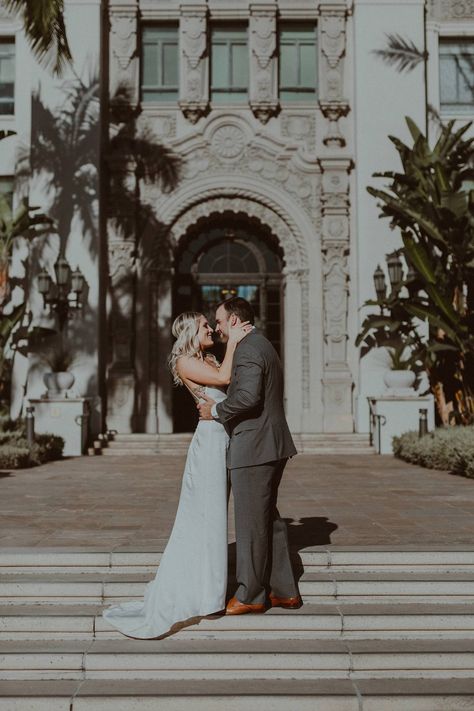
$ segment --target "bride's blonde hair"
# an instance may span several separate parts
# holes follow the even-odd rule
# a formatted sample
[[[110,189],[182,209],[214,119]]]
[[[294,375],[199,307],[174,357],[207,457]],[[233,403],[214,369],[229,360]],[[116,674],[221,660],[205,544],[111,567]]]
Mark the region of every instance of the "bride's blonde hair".
[[[177,385],[184,385],[177,371],[177,362],[179,358],[184,356],[191,357],[202,357],[202,352],[198,334],[199,330],[199,324],[202,314],[198,312],[184,312],[175,319],[172,326],[172,334],[176,339],[168,359],[168,364],[173,376],[174,383]]]

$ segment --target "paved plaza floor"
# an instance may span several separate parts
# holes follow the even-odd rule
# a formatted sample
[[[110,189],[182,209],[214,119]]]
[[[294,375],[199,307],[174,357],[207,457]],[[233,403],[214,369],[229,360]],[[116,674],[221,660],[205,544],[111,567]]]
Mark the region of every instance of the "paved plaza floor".
[[[445,545],[473,544],[474,538],[474,480],[410,465],[388,456],[299,456],[289,463],[280,488],[279,511],[289,521],[292,544],[298,548],[319,545],[355,546],[440,544]],[[0,546],[81,547],[87,546],[109,550],[124,546],[162,548],[168,537],[174,520],[184,462],[184,457],[104,457],[97,456],[63,460],[32,469],[0,474]],[[232,501],[229,536],[233,540]]]

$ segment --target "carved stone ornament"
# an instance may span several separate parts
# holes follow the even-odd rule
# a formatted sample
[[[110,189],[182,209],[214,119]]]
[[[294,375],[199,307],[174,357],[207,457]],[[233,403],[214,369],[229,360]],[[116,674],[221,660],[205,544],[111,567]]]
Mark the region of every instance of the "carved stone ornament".
[[[183,114],[190,122],[194,124],[209,111],[208,79],[207,36],[207,7],[203,6],[183,7],[180,22],[180,52],[181,56],[180,69],[180,98],[179,105]]]
[[[346,146],[346,141],[339,128],[339,119],[348,114],[349,108],[344,98],[344,59],[346,51],[346,33],[347,9],[342,2],[340,7],[322,3],[320,7],[320,32],[322,64],[320,75],[321,84],[320,91],[320,106],[323,114],[329,123],[327,133],[323,141],[326,146],[336,148]]]
[[[135,269],[135,259],[136,247],[134,242],[130,241],[110,241],[108,246],[109,266],[109,275],[114,280],[129,274]]]
[[[249,23],[249,36],[251,59],[249,97],[250,95],[250,105],[254,114],[264,125],[270,118],[277,113],[279,107],[278,100],[276,53],[277,40],[276,35],[276,14],[274,10],[264,6],[252,5]]]
[[[323,260],[323,283],[325,330],[326,355],[325,360],[326,366],[332,364],[345,365],[347,360],[347,322],[349,283],[348,260],[349,248],[347,242],[335,241],[325,241],[322,248]]]
[[[313,114],[285,114],[281,118],[281,130],[282,136],[287,137],[299,142],[304,142],[305,146],[308,151],[313,151],[316,143],[316,121]]]
[[[346,141],[340,130],[339,123],[340,118],[345,116],[349,113],[350,108],[347,104],[331,102],[320,102],[320,106],[323,114],[329,123],[327,133],[322,142],[327,146],[336,147],[343,147],[346,145]]]
[[[444,20],[470,20],[474,19],[474,0],[430,0],[429,15],[431,19]]]
[[[138,103],[139,76],[138,67],[137,36],[137,6],[131,3],[130,7],[110,8],[110,52],[111,56],[110,77],[110,92],[112,108],[123,113],[128,108],[134,108]]]
[[[213,134],[211,140],[211,150],[224,161],[236,159],[241,155],[247,143],[246,137],[243,131],[236,125],[222,125]]]
[[[345,34],[346,14],[345,7],[340,10],[330,10],[326,11],[322,10],[321,19],[321,47],[323,55],[326,59],[328,64],[331,69],[335,69],[345,53],[345,46],[346,38]]]

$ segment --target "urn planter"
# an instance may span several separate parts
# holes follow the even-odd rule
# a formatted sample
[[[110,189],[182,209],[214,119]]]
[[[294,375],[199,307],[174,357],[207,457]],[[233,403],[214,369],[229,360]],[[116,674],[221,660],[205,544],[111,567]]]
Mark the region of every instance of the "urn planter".
[[[47,394],[49,398],[60,397],[66,397],[66,393],[73,385],[75,381],[75,377],[74,374],[68,371],[62,372],[49,372],[44,375],[43,381],[47,389]]]
[[[389,391],[407,391],[412,390],[416,377],[415,373],[410,370],[404,369],[402,370],[388,370],[384,375],[383,379],[386,386]]]

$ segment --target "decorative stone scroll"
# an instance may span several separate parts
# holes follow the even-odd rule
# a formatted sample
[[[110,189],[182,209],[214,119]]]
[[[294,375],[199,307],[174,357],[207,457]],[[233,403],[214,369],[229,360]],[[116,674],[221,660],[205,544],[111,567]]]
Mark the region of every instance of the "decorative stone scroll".
[[[429,8],[428,12],[430,19],[441,20],[449,20],[453,21],[458,20],[474,20],[474,0],[430,0]]]
[[[139,66],[137,29],[138,25],[138,2],[133,0],[125,2],[112,1],[109,6],[110,36],[110,81],[109,85],[111,108],[123,118],[122,114],[127,114],[136,109],[139,102]]]
[[[277,47],[276,18],[276,7],[271,7],[263,3],[250,4],[249,32],[250,52],[250,106],[255,116],[264,124],[274,115],[278,112],[279,105],[278,100],[278,85],[276,51]]]
[[[352,426],[352,380],[347,359],[349,282],[350,278],[348,261],[349,251],[349,174],[353,165],[348,159],[320,159],[322,174],[322,192],[321,196],[322,218],[322,239],[321,243],[323,271],[324,327],[324,403],[325,431],[350,431]]]
[[[185,117],[194,124],[209,111],[209,65],[207,49],[207,6],[202,4],[181,5],[180,28],[180,98],[179,105]]]
[[[349,113],[349,107],[344,95],[344,61],[346,49],[346,33],[347,11],[346,2],[334,2],[332,3],[323,3],[319,6],[320,18],[321,65],[320,78],[320,105],[322,112],[329,124],[327,136],[323,139],[324,144],[330,147],[344,147],[346,142],[339,128],[339,119]]]

